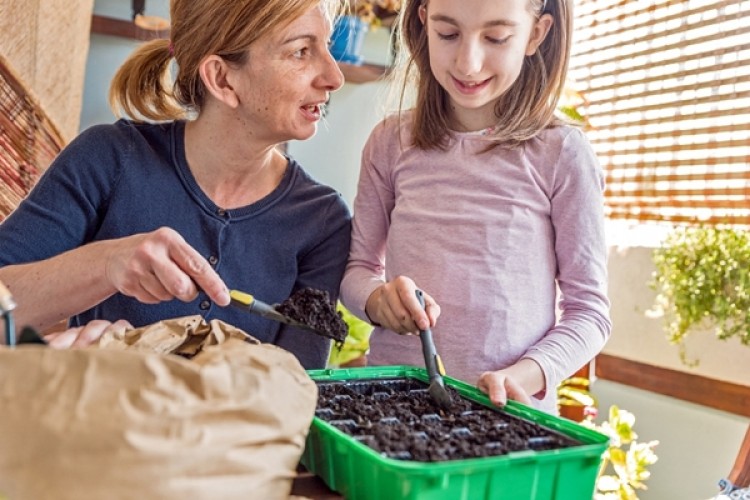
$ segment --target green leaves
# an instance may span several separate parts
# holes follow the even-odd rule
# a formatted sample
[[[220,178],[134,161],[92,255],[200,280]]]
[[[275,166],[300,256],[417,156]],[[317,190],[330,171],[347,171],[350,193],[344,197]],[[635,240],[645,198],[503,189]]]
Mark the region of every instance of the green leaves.
[[[691,330],[713,328],[717,338],[724,339],[737,336],[743,345],[750,345],[750,320],[747,315],[750,310],[750,239],[746,231],[728,228],[692,227],[675,229],[667,238],[660,248],[654,250],[653,259],[656,269],[648,285],[658,292],[654,309],[665,317],[665,328],[669,341],[679,346],[681,359],[688,365],[694,365],[698,362],[686,360],[684,345],[685,338]]]

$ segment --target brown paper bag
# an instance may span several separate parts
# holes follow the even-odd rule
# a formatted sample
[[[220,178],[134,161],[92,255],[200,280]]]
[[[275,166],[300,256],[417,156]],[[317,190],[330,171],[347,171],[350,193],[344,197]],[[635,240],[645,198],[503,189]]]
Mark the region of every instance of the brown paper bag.
[[[11,499],[182,499],[287,499],[315,408],[318,389],[293,355],[272,345],[247,343],[243,333],[221,322],[204,323],[198,316],[160,323],[101,340],[101,348],[57,350],[36,345],[0,349],[0,493]],[[197,353],[191,360],[165,352],[177,352],[187,357]]]

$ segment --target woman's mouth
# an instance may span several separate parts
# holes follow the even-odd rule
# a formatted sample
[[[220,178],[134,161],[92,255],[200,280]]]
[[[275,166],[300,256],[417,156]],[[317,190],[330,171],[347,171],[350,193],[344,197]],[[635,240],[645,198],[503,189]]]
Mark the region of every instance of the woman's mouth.
[[[322,113],[322,104],[311,104],[300,107],[303,113],[307,119],[312,121],[316,121],[320,120]]]

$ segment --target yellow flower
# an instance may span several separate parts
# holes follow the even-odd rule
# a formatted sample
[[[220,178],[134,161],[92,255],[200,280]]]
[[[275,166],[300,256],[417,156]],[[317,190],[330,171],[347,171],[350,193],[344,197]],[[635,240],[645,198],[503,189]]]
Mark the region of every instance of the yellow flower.
[[[382,25],[385,20],[389,20],[397,15],[401,7],[401,0],[350,0],[351,11],[362,20],[374,27]]]

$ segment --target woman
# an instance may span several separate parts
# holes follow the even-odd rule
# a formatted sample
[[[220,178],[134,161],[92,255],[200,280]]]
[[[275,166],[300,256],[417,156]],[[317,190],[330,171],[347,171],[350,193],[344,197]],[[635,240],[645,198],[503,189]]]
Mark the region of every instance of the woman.
[[[126,320],[136,327],[173,317],[200,314],[207,320],[219,319],[238,326],[263,341],[292,350],[306,368],[323,367],[330,347],[329,340],[285,327],[228,306],[228,287],[248,291],[264,302],[280,302],[299,288],[311,287],[327,291],[336,300],[349,246],[350,215],[341,195],[311,178],[295,161],[282,155],[276,146],[291,139],[302,140],[312,137],[330,93],[341,87],[344,78],[326,48],[338,0],[173,0],[171,6],[171,40],[152,40],[135,51],[117,72],[110,90],[111,105],[133,119],[89,128],[64,149],[20,207],[0,227],[0,275],[18,302],[15,323],[43,330],[68,317],[73,328],[95,319]],[[177,68],[173,86],[167,85],[174,59]]]

